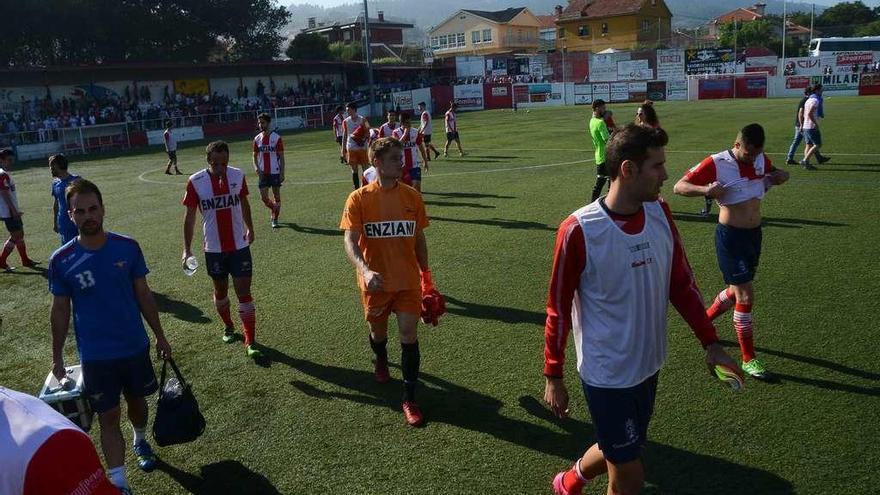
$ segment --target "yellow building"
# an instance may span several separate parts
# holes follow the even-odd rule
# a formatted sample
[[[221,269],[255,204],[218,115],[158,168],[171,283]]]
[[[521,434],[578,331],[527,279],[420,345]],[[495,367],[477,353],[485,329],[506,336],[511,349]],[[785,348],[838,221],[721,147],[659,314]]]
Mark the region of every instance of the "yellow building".
[[[560,49],[565,48],[569,51],[586,51],[599,52],[609,48],[625,50],[662,45],[670,45],[672,13],[663,0],[569,0],[568,6],[564,8],[558,6],[556,10],[558,31],[556,47]]]
[[[539,31],[541,24],[539,20],[528,8],[522,7],[495,11],[460,10],[432,29],[429,34],[432,49],[435,57],[441,58],[459,55],[481,55],[512,52],[535,53],[539,45]]]

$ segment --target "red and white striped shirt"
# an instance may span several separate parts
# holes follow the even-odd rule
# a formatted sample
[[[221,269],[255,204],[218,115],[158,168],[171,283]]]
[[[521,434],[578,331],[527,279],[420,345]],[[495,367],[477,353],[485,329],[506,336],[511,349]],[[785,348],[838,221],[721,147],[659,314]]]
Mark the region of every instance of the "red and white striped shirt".
[[[165,130],[164,135],[165,146],[167,152],[171,152],[176,151],[177,147],[177,142],[173,134],[170,130]]]
[[[0,169],[0,191],[6,191],[9,195],[13,207],[17,212],[19,208],[15,183],[7,171],[1,168]],[[6,201],[0,196],[0,218],[8,218],[12,217],[12,213]]]
[[[203,216],[204,244],[204,251],[212,253],[231,252],[247,247],[249,243],[246,236],[247,229],[244,221],[240,201],[248,195],[245,177],[241,170],[233,167],[228,167],[225,176],[214,176],[206,169],[192,175],[188,180],[183,204],[200,210]]]
[[[399,128],[400,128],[400,124],[396,122],[394,123],[386,122],[380,126],[378,133],[378,137],[381,138],[388,137],[392,137],[393,133]]]
[[[340,115],[335,115],[332,121],[332,125],[335,137],[343,137],[343,126],[344,116]]]
[[[545,331],[545,376],[562,377],[568,331],[574,330],[579,373],[583,381],[596,387],[623,388],[635,385],[657,372],[665,359],[666,341],[667,307],[670,301],[692,329],[702,344],[707,345],[718,340],[715,328],[706,315],[702,297],[697,287],[669,208],[664,201],[643,203],[643,207],[635,216],[623,217],[610,213],[597,201],[578,210],[563,221],[558,230],[548,298]]]
[[[453,132],[457,132],[456,116],[454,112],[450,109],[445,114],[445,131],[448,133]]]
[[[0,386],[0,446],[0,494],[40,495],[118,495],[120,491],[109,482],[90,437],[70,421],[37,398]]]
[[[404,147],[402,156],[403,162],[403,167],[406,171],[420,167],[420,153],[418,145],[423,143],[423,136],[417,129],[409,128],[408,130],[401,127],[394,131],[392,137],[400,140]]]
[[[767,189],[766,176],[775,170],[769,158],[763,153],[759,154],[752,163],[739,162],[731,149],[709,156],[697,165],[693,167],[685,174],[684,179],[692,184],[704,186],[716,181],[720,183],[723,188],[723,193],[717,200],[718,205],[723,206],[739,204],[752,199],[762,199]]]
[[[282,139],[277,133],[273,132],[269,134],[262,132],[255,136],[253,143],[253,152],[257,154],[257,167],[262,175],[280,174],[280,166],[279,161],[284,151]]]

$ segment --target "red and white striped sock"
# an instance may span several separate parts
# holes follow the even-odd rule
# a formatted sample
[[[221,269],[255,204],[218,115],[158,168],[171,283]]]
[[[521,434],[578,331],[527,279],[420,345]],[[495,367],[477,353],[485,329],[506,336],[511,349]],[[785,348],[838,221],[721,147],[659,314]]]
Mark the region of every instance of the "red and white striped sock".
[[[231,318],[230,305],[230,301],[228,297],[224,297],[223,299],[218,299],[216,295],[214,295],[214,302],[216,309],[224,324],[228,328],[234,328],[234,324]]]
[[[5,242],[3,249],[1,254],[0,252],[0,265],[5,265],[8,257],[11,254],[15,247],[15,243],[10,239]]]
[[[581,491],[585,485],[589,480],[582,475],[580,468],[580,458],[575,463],[573,467],[566,472],[563,477],[563,485],[568,493],[581,493]]]
[[[733,320],[741,350],[743,362],[747,362],[755,358],[755,354],[753,339],[753,331],[751,311],[752,309],[752,304],[746,304],[736,303],[734,311]]]
[[[725,313],[734,306],[735,302],[734,294],[730,287],[727,287],[718,294],[711,305],[706,312],[709,319],[713,321],[717,318]]]
[[[242,322],[244,337],[244,344],[247,346],[255,342],[255,305],[251,295],[239,296],[239,315]]]

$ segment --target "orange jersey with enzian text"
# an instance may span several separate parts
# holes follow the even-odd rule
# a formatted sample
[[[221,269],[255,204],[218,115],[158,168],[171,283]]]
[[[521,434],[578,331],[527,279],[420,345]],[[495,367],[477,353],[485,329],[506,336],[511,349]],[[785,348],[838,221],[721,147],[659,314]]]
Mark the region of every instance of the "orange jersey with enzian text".
[[[398,182],[392,188],[382,188],[378,181],[352,192],[347,199],[340,224],[341,230],[357,230],[361,234],[359,244],[366,263],[370,270],[380,273],[383,279],[383,292],[389,292],[420,289],[420,269],[416,255],[416,235],[429,225],[421,194],[414,189]],[[366,289],[362,276],[358,272],[358,283],[362,291]]]

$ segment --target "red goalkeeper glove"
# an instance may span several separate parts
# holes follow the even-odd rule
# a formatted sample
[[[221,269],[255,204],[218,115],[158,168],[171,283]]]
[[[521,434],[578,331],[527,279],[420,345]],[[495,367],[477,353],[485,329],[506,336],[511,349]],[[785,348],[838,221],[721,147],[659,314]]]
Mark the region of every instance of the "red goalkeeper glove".
[[[446,313],[446,304],[444,296],[437,291],[433,284],[432,275],[430,270],[421,272],[421,284],[422,294],[421,315],[422,321],[426,324],[430,324],[433,326],[437,326],[442,315]]]

